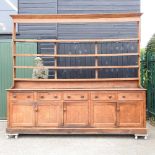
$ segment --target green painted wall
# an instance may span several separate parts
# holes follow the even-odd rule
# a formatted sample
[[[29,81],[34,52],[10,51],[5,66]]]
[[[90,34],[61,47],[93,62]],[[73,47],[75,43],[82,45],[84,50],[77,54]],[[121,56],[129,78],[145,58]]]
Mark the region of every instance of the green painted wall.
[[[9,40],[0,40],[0,119],[6,119],[6,93],[5,89],[11,88],[10,87],[12,83],[12,56],[11,45],[11,41]],[[37,44],[35,43],[17,43],[17,53],[37,53]],[[17,58],[17,65],[33,65],[33,58],[29,57],[19,57],[21,58]],[[22,70],[18,69],[17,72],[17,77],[23,77],[30,78],[32,75],[32,70],[30,69],[28,70],[24,69]]]

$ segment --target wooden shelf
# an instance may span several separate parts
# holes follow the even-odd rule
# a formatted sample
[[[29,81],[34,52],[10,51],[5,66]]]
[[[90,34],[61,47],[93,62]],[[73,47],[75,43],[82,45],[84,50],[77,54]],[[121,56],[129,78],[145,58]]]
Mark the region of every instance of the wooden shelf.
[[[50,54],[14,54],[14,56],[19,57],[38,57],[36,56],[43,57],[100,57],[105,56],[103,57],[116,56],[135,56],[137,55],[138,57],[138,53],[118,53],[114,54],[56,54],[58,55]]]
[[[16,68],[21,69],[19,68],[24,69],[35,69],[33,68],[42,69],[55,69],[53,70],[60,69],[99,69],[114,68],[138,68],[138,65],[134,65],[132,66],[57,66],[59,67],[52,66],[54,67],[50,66],[44,66],[40,67],[32,66],[14,66],[14,68]]]
[[[124,42],[133,41],[137,41],[140,39],[136,38],[123,38],[121,39],[88,39],[72,40],[64,40],[48,39],[39,40],[35,39],[15,39],[12,41],[17,42],[44,42],[59,43],[87,43],[92,42],[90,43],[95,42]]]
[[[104,78],[100,79],[102,78],[94,79],[96,78],[92,79],[94,78],[90,79],[32,79],[24,78],[26,79],[20,78],[16,78],[13,80],[18,81],[37,81],[35,82],[40,81],[46,81],[44,82],[48,81],[46,82],[51,81],[58,81],[63,82],[67,81],[65,82],[70,81],[74,81],[72,82],[77,81],[136,81],[139,79],[137,78]]]
[[[40,89],[30,89],[32,88],[28,89],[21,89],[17,88],[16,90],[16,88],[12,89],[5,89],[8,91],[61,91],[59,90],[66,91],[74,91],[79,90],[84,91],[84,90],[88,91],[86,90],[99,91],[114,91],[118,90],[122,91],[126,90],[124,91],[128,90],[126,91],[143,91],[147,89],[141,88],[137,87],[139,88],[96,88],[98,89],[92,88],[87,89],[83,88],[72,88],[74,89],[70,88],[66,89],[61,88],[53,89],[54,88],[48,89],[50,88],[46,89],[47,88],[43,89],[39,88]]]
[[[16,76],[16,69],[32,69],[36,68],[41,69],[41,68],[52,69],[54,70],[54,75],[55,81],[61,81],[57,77],[57,70],[70,69],[70,70],[79,69],[94,69],[95,71],[95,79],[61,79],[62,82],[63,81],[83,81],[81,80],[88,81],[112,81],[119,80],[117,81],[132,80],[139,80],[140,78],[140,63],[137,64],[139,65],[123,66],[99,66],[98,59],[100,57],[106,57],[129,56],[138,56],[138,62],[140,62],[140,48],[137,50],[137,54],[130,51],[127,52],[129,53],[121,53],[101,54],[98,46],[100,43],[109,42],[135,42],[140,46],[140,29],[139,31],[140,19],[141,13],[121,13],[119,14],[53,14],[47,15],[43,14],[37,15],[33,14],[33,15],[26,14],[28,15],[21,14],[15,15],[11,15],[11,16],[13,20],[13,35],[12,39],[13,45],[13,77],[14,81],[19,80]],[[60,39],[44,39],[40,40],[36,39],[16,39],[16,27],[17,23],[30,23],[28,24],[35,23],[64,23],[68,24],[77,23],[112,23],[119,22],[132,22],[137,23],[139,32],[136,38],[124,38],[102,39],[66,39],[68,40]],[[54,54],[31,54],[27,53],[24,54],[16,53],[16,44],[17,42],[30,43],[49,43],[54,44]],[[119,68],[117,69],[126,68],[138,68],[138,78],[117,78],[99,79],[98,75],[99,69],[107,69],[110,68]],[[91,43],[95,45],[94,53],[92,54],[84,54],[86,53],[78,54],[58,54],[58,47],[59,43],[67,43],[71,44],[78,43]],[[44,66],[40,67],[32,66],[17,66],[16,61],[17,56],[18,57],[53,57],[54,59],[54,65],[52,66]],[[60,58],[62,57],[94,57],[95,61],[94,66],[58,66],[57,62],[59,57]],[[41,81],[51,81],[51,79],[44,79]],[[34,81],[35,79],[28,79]],[[41,80],[37,79],[37,81]],[[25,79],[20,79],[23,80]]]

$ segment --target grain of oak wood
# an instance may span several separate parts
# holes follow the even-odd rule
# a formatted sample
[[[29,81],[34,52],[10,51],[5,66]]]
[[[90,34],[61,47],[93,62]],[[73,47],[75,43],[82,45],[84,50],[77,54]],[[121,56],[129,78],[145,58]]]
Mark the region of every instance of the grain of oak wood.
[[[84,91],[80,91],[76,90],[72,91],[59,90],[55,91],[49,91],[45,90],[43,91],[39,90],[37,91],[22,90],[18,91],[12,91],[8,93],[9,101],[9,119],[8,130],[14,129],[15,131],[21,128],[28,127],[36,128],[36,131],[40,129],[40,131],[43,129],[48,128],[49,131],[59,131],[60,127],[67,128],[72,128],[72,134],[79,128],[79,133],[83,132],[83,128],[85,128],[85,133],[89,128],[91,133],[91,128],[96,128],[96,132],[101,131],[104,133],[105,131],[99,130],[103,128],[108,130],[108,128],[115,129],[116,127],[120,129],[120,133],[126,133],[126,130],[123,131],[121,128],[124,127],[132,132],[137,128],[137,132],[139,128],[140,129],[146,132],[145,125],[145,104],[144,100],[145,96],[145,92],[141,90],[141,91],[122,90],[122,91],[111,90],[107,91],[92,91],[88,90]],[[114,129],[112,133],[117,133]],[[31,133],[32,130],[26,131]],[[131,98],[128,97],[131,96]],[[125,114],[128,113],[128,115]]]
[[[36,134],[62,134],[60,133],[69,134],[121,134],[147,134],[145,112],[146,108],[146,99],[145,90],[139,87],[139,77],[131,78],[121,78],[113,79],[115,78],[98,79],[98,68],[138,68],[140,65],[120,66],[99,66],[98,61],[98,57],[102,56],[98,51],[97,42],[129,41],[129,39],[96,40],[95,42],[96,46],[94,54],[95,58],[95,66],[71,66],[65,67],[61,66],[57,66],[57,42],[61,42],[61,40],[16,40],[15,31],[15,25],[14,23],[13,36],[13,57],[15,63],[16,60],[16,56],[32,56],[30,55],[17,55],[15,45],[16,41],[27,42],[51,42],[55,42],[55,49],[54,56],[55,62],[53,67],[49,67],[47,68],[62,69],[96,69],[96,79],[57,79],[57,73],[55,70],[55,79],[47,79],[43,80],[37,79],[23,79],[14,77],[14,83],[11,89],[8,90],[7,98],[8,102],[8,120],[7,133]],[[141,14],[135,13],[129,14],[113,14],[65,15],[12,15],[13,21],[15,23],[48,23],[81,22],[125,22],[134,21],[139,23]],[[32,66],[18,66],[14,63],[13,66],[14,71],[18,68],[35,68]],[[66,40],[72,42],[94,42],[94,40]],[[129,38],[132,40],[136,39],[140,44],[140,33],[137,38]],[[125,53],[121,56],[134,55],[136,53]],[[115,54],[103,55],[106,56],[118,56]],[[80,57],[85,56],[81,54]],[[79,56],[74,54],[73,56]]]

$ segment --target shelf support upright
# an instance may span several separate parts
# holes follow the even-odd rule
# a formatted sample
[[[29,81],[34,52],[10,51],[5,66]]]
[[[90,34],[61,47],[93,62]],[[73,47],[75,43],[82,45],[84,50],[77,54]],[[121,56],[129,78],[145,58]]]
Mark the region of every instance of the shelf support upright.
[[[141,36],[141,24],[140,19],[137,23],[138,31],[138,78],[139,82],[138,80],[139,84],[140,88],[141,86],[140,73],[140,52],[141,48],[140,50]]]
[[[16,51],[16,24],[14,21],[13,26],[12,39],[12,52],[13,60],[12,64],[13,68],[13,87],[14,85],[14,80],[16,77],[16,67],[15,69],[16,63],[16,55],[15,57]]]
[[[55,41],[54,46],[54,78],[57,79],[57,68],[56,70],[57,64],[57,56],[56,58],[57,52],[57,43]]]
[[[98,65],[98,55],[97,57],[98,51],[98,45],[96,41],[95,44],[95,79],[98,79],[98,67],[97,69]]]

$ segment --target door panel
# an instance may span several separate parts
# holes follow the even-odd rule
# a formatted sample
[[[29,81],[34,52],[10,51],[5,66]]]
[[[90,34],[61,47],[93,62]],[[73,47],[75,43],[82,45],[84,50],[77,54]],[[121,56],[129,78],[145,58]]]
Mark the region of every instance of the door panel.
[[[88,102],[65,102],[64,105],[64,126],[73,127],[71,126],[75,127],[74,126],[80,127],[89,125],[88,124]]]
[[[39,103],[38,105],[37,114],[37,118],[36,123],[37,121],[37,126],[44,126],[48,127],[53,126],[57,127],[55,126],[60,126],[62,122],[62,115],[63,117],[62,111],[61,104],[62,106],[61,102],[57,102],[51,101],[50,102],[46,101],[46,102]]]
[[[19,103],[15,103],[11,104],[11,108],[10,117],[11,123],[10,121],[11,126],[16,127],[20,126],[20,127],[22,126],[27,127],[25,126],[29,127],[27,126],[33,126],[35,125],[34,121],[35,123],[35,117],[34,113],[33,106],[32,104],[24,103],[23,103],[20,101]]]
[[[116,102],[105,102],[99,101],[101,102],[94,102],[92,103],[91,112],[91,125],[97,127],[114,127],[116,123]]]
[[[143,113],[142,115],[143,109],[143,101],[126,101],[122,102],[119,102],[118,105],[118,111],[119,123],[118,125],[122,127],[127,127],[131,126],[135,127],[142,126],[143,124]]]

